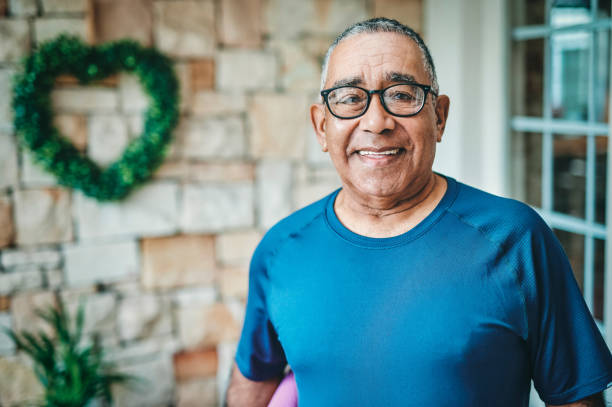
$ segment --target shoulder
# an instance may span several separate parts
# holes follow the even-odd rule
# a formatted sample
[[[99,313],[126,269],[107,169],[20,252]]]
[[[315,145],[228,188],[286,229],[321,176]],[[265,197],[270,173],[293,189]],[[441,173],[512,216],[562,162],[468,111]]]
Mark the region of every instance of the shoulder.
[[[494,195],[484,191],[453,180],[456,183],[456,198],[448,210],[465,224],[478,230],[486,239],[501,245],[512,244],[531,236],[538,235],[553,235],[544,221],[536,211],[528,205],[517,200]]]
[[[277,250],[286,241],[297,234],[313,222],[323,218],[329,200],[334,198],[338,191],[334,191],[321,199],[298,210],[289,215],[278,222],[266,232],[259,245],[256,251],[256,255],[260,255],[269,254]]]

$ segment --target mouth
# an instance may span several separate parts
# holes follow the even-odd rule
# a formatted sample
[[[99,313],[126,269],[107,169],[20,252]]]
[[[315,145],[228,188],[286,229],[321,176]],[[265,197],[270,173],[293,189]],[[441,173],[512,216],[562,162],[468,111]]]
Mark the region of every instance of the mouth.
[[[355,153],[361,163],[369,167],[377,168],[383,166],[387,166],[397,162],[406,150],[403,148],[398,148],[386,147],[384,148],[365,148],[356,150]]]
[[[399,148],[393,148],[393,149],[371,150],[357,150],[356,152],[361,156],[366,156],[370,158],[375,158],[380,157],[391,156],[399,154],[401,149]]]

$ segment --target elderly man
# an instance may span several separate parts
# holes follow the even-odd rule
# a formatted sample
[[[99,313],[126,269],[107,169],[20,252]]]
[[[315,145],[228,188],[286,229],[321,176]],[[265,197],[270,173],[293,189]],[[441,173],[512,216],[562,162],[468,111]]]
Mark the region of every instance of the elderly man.
[[[449,108],[449,97],[439,94],[433,62],[425,44],[414,31],[393,20],[379,18],[355,24],[338,37],[328,52],[323,70],[322,103],[311,106],[312,123],[323,151],[328,152],[343,184],[341,189],[279,222],[264,237],[252,258],[246,316],[227,399],[230,406],[266,406],[288,363],[296,376],[300,407],[347,406],[527,406],[532,379],[541,398],[550,405],[603,406],[601,393],[612,380],[612,357],[583,300],[563,250],[545,223],[527,205],[485,193],[432,171],[437,142],[441,142]]]

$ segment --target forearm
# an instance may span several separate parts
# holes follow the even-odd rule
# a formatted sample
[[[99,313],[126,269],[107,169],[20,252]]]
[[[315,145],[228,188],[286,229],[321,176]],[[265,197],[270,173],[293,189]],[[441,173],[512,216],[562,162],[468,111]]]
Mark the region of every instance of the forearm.
[[[605,407],[604,399],[603,397],[603,393],[598,393],[573,403],[561,405],[551,405],[547,404],[546,407]]]
[[[273,395],[280,382],[280,378],[271,380],[258,382],[250,380],[244,377],[236,366],[234,366],[230,383],[227,391],[226,400],[227,407],[266,407]]]

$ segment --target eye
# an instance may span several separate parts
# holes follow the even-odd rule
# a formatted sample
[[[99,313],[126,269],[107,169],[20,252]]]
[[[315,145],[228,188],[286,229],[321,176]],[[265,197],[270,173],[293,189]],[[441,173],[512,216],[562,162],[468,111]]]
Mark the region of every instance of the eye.
[[[350,104],[348,105],[362,103],[364,100],[364,96],[356,93],[352,93],[350,94],[344,94],[339,96],[334,102],[334,103],[339,104]]]
[[[414,94],[410,92],[406,91],[402,91],[396,90],[387,95],[387,99],[392,100],[390,101],[405,102],[410,102],[416,100],[416,98]]]

